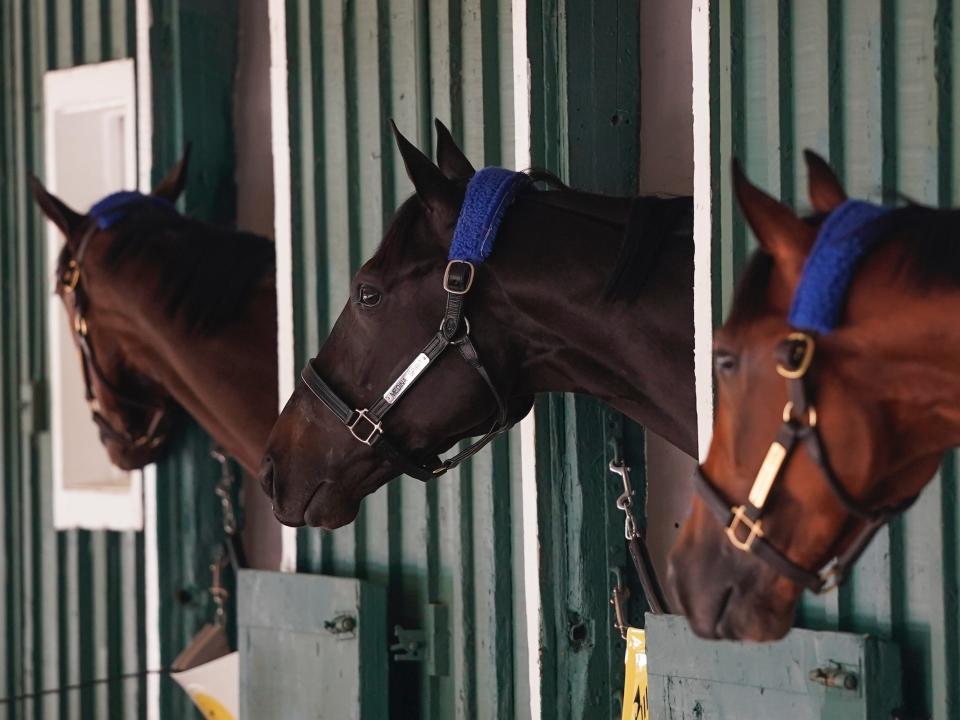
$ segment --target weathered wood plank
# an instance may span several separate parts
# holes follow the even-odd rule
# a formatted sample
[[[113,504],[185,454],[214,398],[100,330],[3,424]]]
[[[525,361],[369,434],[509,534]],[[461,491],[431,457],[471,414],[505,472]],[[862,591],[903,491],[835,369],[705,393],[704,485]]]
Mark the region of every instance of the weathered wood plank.
[[[785,720],[865,720],[890,716],[900,703],[900,661],[898,648],[893,644],[870,636],[796,629],[779,642],[759,644],[703,640],[693,634],[684,618],[676,616],[656,616],[648,614],[646,622],[651,717],[663,720],[678,720],[689,718],[722,718],[726,720],[754,720],[759,717]],[[857,677],[855,688],[828,687],[811,679],[810,672],[837,664]]]

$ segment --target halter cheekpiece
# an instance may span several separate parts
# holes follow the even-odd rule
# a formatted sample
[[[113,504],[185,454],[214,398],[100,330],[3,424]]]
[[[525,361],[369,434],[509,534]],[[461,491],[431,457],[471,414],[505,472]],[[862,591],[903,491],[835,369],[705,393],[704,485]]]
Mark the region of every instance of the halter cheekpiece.
[[[775,349],[776,369],[787,385],[788,400],[783,410],[780,430],[762,462],[745,503],[731,504],[699,466],[694,477],[695,488],[707,506],[724,527],[727,539],[736,550],[755,554],[781,575],[814,592],[824,593],[840,584],[877,531],[895,515],[908,507],[915,498],[895,507],[868,509],[848,493],[834,471],[820,433],[813,389],[809,381],[815,353],[816,335],[830,333],[840,324],[849,287],[859,262],[880,237],[878,221],[891,210],[857,200],[848,200],[833,211],[822,224],[815,243],[805,263],[788,318],[793,330]],[[798,444],[802,444],[820,471],[829,488],[845,510],[863,523],[862,529],[843,551],[818,570],[810,570],[795,563],[767,539],[763,522],[766,501]]]
[[[464,302],[474,283],[477,266],[486,260],[492,250],[503,217],[518,193],[530,185],[527,175],[499,168],[486,168],[478,171],[469,182],[454,234],[442,283],[447,297],[439,330],[401,374],[393,380],[373,405],[358,410],[346,401],[318,374],[312,360],[307,362],[301,373],[303,383],[340,421],[356,440],[371,447],[406,474],[424,481],[443,474],[477,452],[497,436],[512,426],[507,417],[507,406],[484,366],[470,335],[470,325],[464,314]],[[497,418],[487,433],[458,454],[445,460],[435,457],[425,464],[399,448],[387,435],[383,427],[383,419],[402,397],[445,351],[455,346],[464,361],[478,373],[490,391],[497,405]]]
[[[160,429],[167,412],[166,405],[151,405],[140,401],[124,393],[106,377],[97,359],[96,353],[90,341],[89,322],[86,317],[89,300],[82,282],[82,262],[89,243],[98,230],[107,230],[125,218],[135,208],[149,204],[176,214],[174,206],[163,198],[131,191],[122,191],[106,196],[91,207],[87,214],[92,221],[82,236],[63,274],[58,280],[62,294],[73,296],[74,318],[72,330],[79,349],[85,388],[85,398],[94,421],[104,436],[130,448],[157,447],[166,439]],[[135,436],[126,430],[115,428],[104,414],[93,384],[93,376],[109,390],[120,405],[149,412],[149,419],[143,432]]]

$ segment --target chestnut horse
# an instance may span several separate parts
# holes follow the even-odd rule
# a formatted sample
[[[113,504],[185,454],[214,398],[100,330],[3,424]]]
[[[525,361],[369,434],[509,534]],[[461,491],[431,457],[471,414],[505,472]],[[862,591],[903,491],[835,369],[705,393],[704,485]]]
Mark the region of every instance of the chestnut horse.
[[[935,474],[944,452],[960,443],[960,337],[955,319],[960,308],[960,212],[911,205],[893,210],[849,200],[827,163],[808,151],[809,197],[816,215],[805,220],[749,183],[736,165],[733,180],[738,202],[760,245],[740,280],[729,317],[714,339],[717,408],[712,445],[696,480],[699,496],[670,554],[669,581],[694,630],[701,636],[763,641],[779,638],[790,629],[798,599],[804,588],[820,592],[838,584],[879,527],[908,506]]]
[[[70,323],[84,369],[88,401],[111,461],[123,469],[140,468],[162,457],[177,410],[185,408],[224,449],[249,471],[255,472],[277,413],[276,310],[273,243],[262,237],[224,229],[181,216],[171,205],[184,189],[187,166],[186,154],[150,196],[121,193],[115,207],[86,215],[77,213],[32,178],[32,191],[43,212],[66,236],[58,261],[55,283]]]
[[[484,435],[484,441],[527,414],[537,393],[561,391],[595,395],[693,455],[696,438],[693,356],[691,204],[689,198],[614,198],[574,191],[549,182],[554,189],[523,191],[505,213],[493,253],[468,276],[466,262],[448,266],[448,253],[468,182],[475,172],[444,126],[437,122],[437,167],[394,129],[399,149],[416,193],[400,207],[377,252],[354,277],[350,296],[328,339],[305,371],[311,386],[299,384],[272,431],[260,477],[282,523],[335,528],[354,521],[363,498],[403,472],[430,477],[451,465],[436,458],[461,439]],[[370,415],[354,409],[372,407],[390,383],[386,396],[397,402],[381,431],[368,426]],[[387,437],[393,450],[382,454],[369,445]],[[419,362],[433,352],[442,352],[427,369]],[[531,173],[531,180],[548,179],[545,174]]]

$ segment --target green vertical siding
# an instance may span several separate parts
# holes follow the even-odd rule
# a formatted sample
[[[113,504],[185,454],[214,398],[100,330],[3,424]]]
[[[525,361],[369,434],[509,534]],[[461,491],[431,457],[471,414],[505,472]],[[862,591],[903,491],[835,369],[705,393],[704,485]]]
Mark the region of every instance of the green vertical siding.
[[[45,227],[24,182],[29,171],[43,176],[42,76],[45,70],[130,56],[134,53],[133,1],[35,2],[16,0],[0,4],[0,238],[0,438],[2,560],[0,567],[0,697],[4,698],[144,669],[143,541],[140,533],[53,531],[49,431],[46,421],[46,310],[52,296],[45,255]],[[135,718],[145,716],[145,681],[134,680],[0,704],[0,718]]]
[[[622,453],[635,471],[633,481],[638,492],[637,507],[644,507],[644,443],[641,429],[594,399],[552,394],[537,401],[537,464],[542,602],[542,702],[544,717],[569,718],[620,717],[622,700],[624,643],[613,626],[613,609],[608,602],[616,568],[633,590],[630,617],[636,625],[642,624],[642,595],[625,552],[623,516],[614,503],[623,486],[608,470],[609,459]],[[528,47],[532,77],[532,164],[554,170],[575,187],[617,196],[637,193],[639,160],[639,3],[595,3],[584,0],[536,0],[528,3]]]
[[[46,422],[46,303],[53,302],[45,255],[45,227],[24,183],[29,172],[43,176],[42,78],[44,71],[135,55],[134,0],[52,0],[40,3],[17,0],[0,5],[0,237],[0,424],[3,560],[0,564],[0,699],[145,670],[145,578],[143,533],[53,531],[49,432]],[[154,168],[161,173],[176,161],[185,139],[193,139],[194,153],[185,209],[204,219],[231,223],[234,214],[231,122],[235,13],[231,3],[166,2],[153,2]],[[159,543],[161,551],[161,650],[163,664],[169,663],[211,613],[207,594],[209,554],[219,539],[220,513],[212,488],[219,469],[208,458],[209,441],[195,429],[185,434],[173,456],[158,468]],[[146,680],[140,677],[0,705],[1,718],[138,718],[146,715]],[[179,689],[163,679],[163,717],[188,717],[193,711]],[[197,73],[195,57],[204,57],[204,73]]]
[[[953,0],[812,0],[808,1],[716,0],[712,63],[717,85],[712,107],[717,151],[713,169],[717,194],[714,280],[725,316],[736,274],[754,244],[735,209],[729,179],[729,160],[734,154],[743,160],[752,181],[802,208],[808,207],[802,150],[809,147],[829,158],[853,196],[892,201],[899,192],[925,203],[954,207],[960,203],[957,182],[960,162],[956,137],[960,91],[958,80],[960,2]],[[898,641],[904,652],[904,697],[907,708],[918,717],[960,718],[958,570],[957,460],[950,454],[938,478],[928,488],[914,508],[879,534],[847,583],[837,592],[821,598],[805,596],[798,623],[811,628],[875,632]]]
[[[351,275],[374,251],[395,208],[412,192],[386,122],[390,117],[421,148],[433,147],[433,116],[446,121],[474,164],[513,164],[510,5],[508,0],[348,0],[341,2],[290,0],[287,4],[296,362],[315,354],[346,299]],[[391,662],[391,703],[393,717],[468,718],[522,717],[528,708],[522,606],[515,593],[521,548],[512,524],[519,509],[519,441],[513,433],[439,481],[426,484],[403,477],[367,499],[356,523],[332,533],[301,529],[297,546],[300,570],[359,577],[389,586],[389,627],[424,628],[428,603],[442,603],[449,608],[451,643],[450,673],[443,677],[429,677],[421,664]]]
[[[237,50],[238,5],[231,0],[151,0],[152,22],[150,33],[153,104],[153,179],[156,184],[182,155],[185,143],[192,143],[189,173],[181,206],[186,214],[210,222],[225,225],[235,225],[236,191],[234,175],[233,92]],[[210,457],[211,439],[193,423],[179,437],[173,451],[157,465],[157,511],[161,665],[167,667],[204,624],[213,621],[214,608],[209,591],[211,576],[209,568],[223,539],[221,505],[213,490],[220,476],[219,466]],[[163,718],[200,717],[180,687],[165,676],[161,680],[160,712]]]

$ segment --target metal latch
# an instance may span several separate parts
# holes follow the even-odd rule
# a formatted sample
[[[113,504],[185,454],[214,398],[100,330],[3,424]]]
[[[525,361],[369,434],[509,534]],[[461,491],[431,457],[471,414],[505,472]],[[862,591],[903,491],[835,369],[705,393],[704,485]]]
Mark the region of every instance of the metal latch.
[[[827,687],[839,688],[847,690],[856,690],[858,686],[858,676],[853,672],[836,661],[830,661],[830,665],[812,670],[809,674],[809,679],[813,682],[821,684]]]
[[[396,643],[390,646],[390,650],[393,651],[393,659],[399,662],[418,662],[423,660],[426,646],[425,633],[418,629],[406,629],[399,625],[395,625],[394,633],[397,639]]]
[[[428,605],[426,609],[426,630],[405,628],[399,625],[393,627],[397,642],[390,646],[394,661],[403,662],[425,662],[427,674],[431,676],[446,676],[449,671],[449,614],[447,606],[439,603]]]

